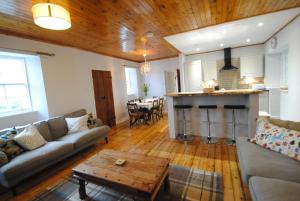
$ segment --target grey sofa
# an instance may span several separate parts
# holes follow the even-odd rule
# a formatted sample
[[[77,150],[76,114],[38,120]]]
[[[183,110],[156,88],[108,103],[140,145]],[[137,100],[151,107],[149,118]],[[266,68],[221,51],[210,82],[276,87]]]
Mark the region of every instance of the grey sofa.
[[[97,120],[97,127],[84,131],[68,134],[68,128],[64,117],[78,117],[86,114],[86,110],[82,109],[60,117],[52,118],[46,121],[42,121],[34,124],[48,143],[37,149],[31,151],[27,151],[14,158],[8,163],[0,167],[0,184],[4,187],[12,189],[15,195],[15,188],[18,183],[32,175],[74,154],[83,149],[96,143],[102,139],[107,141],[107,138],[110,127],[102,124],[101,120]]]
[[[258,145],[249,142],[246,137],[239,137],[237,140],[237,151],[243,183],[249,186],[249,190],[253,201],[293,201],[300,200],[300,162],[279,153],[265,149]],[[284,121],[277,121],[271,122],[284,127],[296,130],[299,128],[292,128],[288,126],[284,126]]]

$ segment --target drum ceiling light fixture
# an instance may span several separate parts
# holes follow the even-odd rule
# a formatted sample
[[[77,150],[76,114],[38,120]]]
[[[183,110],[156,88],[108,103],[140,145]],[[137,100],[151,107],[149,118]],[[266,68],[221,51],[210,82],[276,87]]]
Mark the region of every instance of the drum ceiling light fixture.
[[[54,30],[65,30],[70,28],[71,26],[71,20],[69,11],[67,10],[63,7],[59,5],[51,3],[40,3],[33,5],[32,10],[34,22],[37,25],[43,28]]]

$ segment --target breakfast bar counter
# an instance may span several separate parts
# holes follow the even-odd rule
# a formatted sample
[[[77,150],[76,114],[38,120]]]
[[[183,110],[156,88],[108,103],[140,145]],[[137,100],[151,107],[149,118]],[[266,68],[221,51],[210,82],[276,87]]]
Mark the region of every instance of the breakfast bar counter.
[[[259,94],[263,91],[248,89],[240,89],[236,90],[221,90],[207,93],[202,91],[196,92],[188,92],[170,93],[166,95],[167,99],[169,130],[169,138],[175,138],[178,133],[182,133],[182,127],[181,123],[183,119],[183,113],[179,110],[175,109],[175,105],[188,105],[193,107],[187,110],[186,111],[185,118],[189,125],[185,125],[188,131],[188,134],[203,136],[207,136],[209,131],[207,119],[207,112],[199,107],[200,106],[214,105],[218,107],[209,111],[211,125],[210,128],[212,137],[227,138],[231,138],[232,136],[233,122],[232,124],[233,114],[232,110],[224,109],[224,105],[230,105],[245,106],[244,109],[235,110],[235,123],[236,121],[235,130],[236,136],[242,136],[253,137],[256,127],[256,121],[259,111]]]

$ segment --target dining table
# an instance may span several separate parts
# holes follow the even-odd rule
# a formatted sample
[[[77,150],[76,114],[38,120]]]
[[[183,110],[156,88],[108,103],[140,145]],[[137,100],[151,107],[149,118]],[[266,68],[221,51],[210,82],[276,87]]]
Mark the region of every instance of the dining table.
[[[149,110],[151,110],[151,109],[153,106],[153,102],[154,100],[158,100],[159,99],[151,98],[147,98],[145,99],[144,99],[140,101],[136,101],[134,102],[138,107],[139,108],[145,108]]]

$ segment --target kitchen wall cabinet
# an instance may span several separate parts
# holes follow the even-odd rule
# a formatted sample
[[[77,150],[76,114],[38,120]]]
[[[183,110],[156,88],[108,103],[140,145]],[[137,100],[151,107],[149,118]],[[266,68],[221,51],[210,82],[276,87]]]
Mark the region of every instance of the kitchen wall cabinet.
[[[214,60],[210,60],[212,61],[206,61],[202,62],[203,72],[203,80],[205,81],[215,79],[217,80],[217,72],[216,61]]]
[[[244,56],[240,57],[241,75],[241,77],[246,76],[251,77],[263,77],[264,75],[264,67],[263,56],[261,55],[253,55],[249,56]]]

